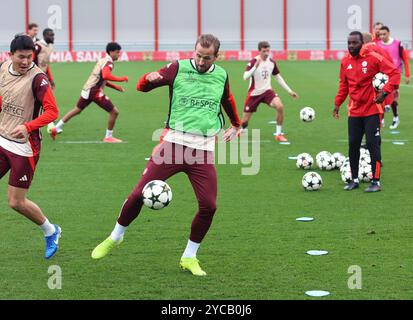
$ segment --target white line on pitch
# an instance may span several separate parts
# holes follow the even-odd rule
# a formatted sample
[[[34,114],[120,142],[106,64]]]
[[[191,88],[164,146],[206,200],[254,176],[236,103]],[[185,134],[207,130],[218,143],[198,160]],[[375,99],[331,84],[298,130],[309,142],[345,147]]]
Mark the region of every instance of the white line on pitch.
[[[66,144],[110,144],[112,143],[108,143],[101,141],[60,141],[57,143]],[[124,141],[120,143],[127,143],[127,141]],[[117,143],[113,143],[111,144],[115,144]]]
[[[382,139],[382,142],[408,142],[408,140],[406,139]],[[348,142],[348,140],[344,139],[338,139],[337,142]]]

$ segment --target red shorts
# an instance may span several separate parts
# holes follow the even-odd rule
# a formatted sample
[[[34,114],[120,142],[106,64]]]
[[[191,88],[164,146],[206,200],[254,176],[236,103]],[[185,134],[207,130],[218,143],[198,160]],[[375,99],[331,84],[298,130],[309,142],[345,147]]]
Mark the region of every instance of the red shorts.
[[[10,170],[9,185],[15,187],[19,188],[28,189],[30,186],[33,179],[36,165],[38,161],[39,157],[38,155],[34,157],[26,157],[15,154],[0,147],[0,179]]]
[[[109,98],[100,90],[99,91],[93,94],[91,90],[90,95],[88,99],[86,99],[82,97],[80,97],[77,103],[77,108],[81,109],[82,110],[86,108],[90,103],[94,102],[103,109],[108,112],[111,112],[114,108],[114,106]]]
[[[258,107],[260,103],[264,103],[268,105],[270,105],[273,99],[278,96],[275,92],[274,90],[270,89],[259,95],[256,96],[248,95],[245,102],[244,112],[249,112],[251,113],[256,112]]]

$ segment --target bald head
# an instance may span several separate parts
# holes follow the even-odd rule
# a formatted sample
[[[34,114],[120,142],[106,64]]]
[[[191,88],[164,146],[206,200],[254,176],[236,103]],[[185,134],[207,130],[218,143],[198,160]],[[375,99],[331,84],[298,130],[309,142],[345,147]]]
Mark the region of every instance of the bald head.
[[[367,43],[372,42],[372,35],[370,33],[366,32],[365,32],[361,35],[363,35],[363,43]]]

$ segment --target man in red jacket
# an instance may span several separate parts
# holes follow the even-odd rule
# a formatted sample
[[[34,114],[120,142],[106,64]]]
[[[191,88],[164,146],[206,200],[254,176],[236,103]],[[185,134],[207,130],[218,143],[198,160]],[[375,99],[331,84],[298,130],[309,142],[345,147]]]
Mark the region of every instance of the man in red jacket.
[[[392,93],[397,88],[400,81],[400,71],[380,55],[374,52],[363,54],[359,54],[363,44],[363,36],[359,31],[354,31],[349,34],[348,41],[348,48],[349,54],[342,59],[340,71],[340,78],[339,89],[335,99],[335,105],[333,113],[334,118],[339,119],[339,108],[349,95],[348,116],[349,154],[353,180],[345,186],[345,190],[349,191],[359,187],[358,173],[359,167],[360,147],[363,135],[366,134],[367,146],[371,155],[373,178],[371,185],[364,192],[376,192],[381,190],[380,177],[381,162],[380,137],[380,118],[383,113],[383,109],[381,104],[385,99],[387,95]],[[379,71],[388,75],[389,80],[380,92],[376,92],[372,85],[372,79]]]

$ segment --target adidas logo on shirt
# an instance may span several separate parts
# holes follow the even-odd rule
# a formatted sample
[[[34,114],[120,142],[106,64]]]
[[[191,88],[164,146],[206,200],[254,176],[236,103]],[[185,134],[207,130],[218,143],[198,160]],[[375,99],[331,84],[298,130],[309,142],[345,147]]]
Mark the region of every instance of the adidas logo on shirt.
[[[25,174],[23,177],[18,180],[22,182],[27,182],[28,180],[27,176]]]
[[[347,70],[351,70],[353,68],[351,64],[347,67]]]
[[[44,79],[43,79],[40,86],[41,87],[48,84],[48,82]]]

